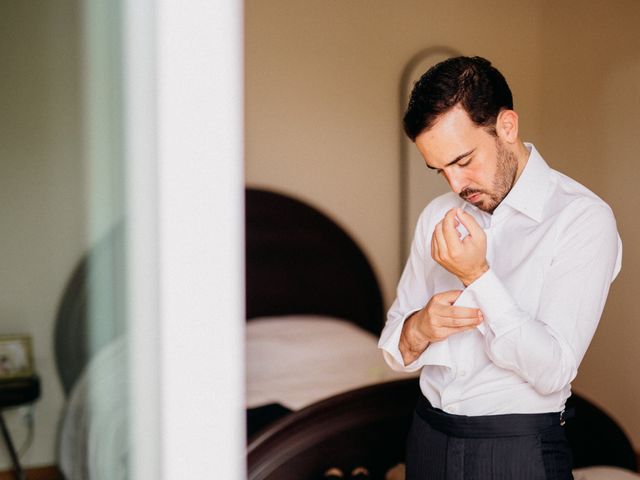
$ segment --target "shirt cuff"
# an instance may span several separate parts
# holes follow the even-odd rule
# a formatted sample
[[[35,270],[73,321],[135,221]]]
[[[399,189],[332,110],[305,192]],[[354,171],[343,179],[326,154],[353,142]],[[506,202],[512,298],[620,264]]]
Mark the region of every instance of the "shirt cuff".
[[[386,361],[393,370],[404,372],[413,372],[421,368],[426,365],[438,365],[452,368],[453,364],[450,347],[448,339],[438,342],[432,343],[422,352],[418,358],[408,365],[404,365],[404,361],[399,348],[400,339],[404,323],[413,314],[420,310],[418,309],[407,313],[402,320],[393,330],[386,335],[383,334],[378,345],[383,351],[383,355]]]
[[[472,291],[468,289],[463,290],[456,300],[453,305],[456,306],[470,308],[476,308],[481,309],[473,295]],[[484,335],[486,334],[487,328],[484,322],[479,324],[476,328]]]
[[[522,325],[527,319],[523,317],[522,312],[500,280],[495,274],[491,268],[467,287],[463,293],[472,296],[476,304],[472,306],[479,308],[482,312],[485,322],[478,327],[481,332],[486,334],[486,328],[487,326],[492,330],[496,337],[503,335],[512,330]]]

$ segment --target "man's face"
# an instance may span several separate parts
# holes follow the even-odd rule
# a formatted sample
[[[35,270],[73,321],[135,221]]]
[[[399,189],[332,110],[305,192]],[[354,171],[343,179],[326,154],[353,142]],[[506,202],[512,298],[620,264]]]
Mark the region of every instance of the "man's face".
[[[464,109],[458,106],[439,117],[430,129],[421,133],[416,139],[416,145],[428,167],[435,170],[446,178],[452,190],[468,202],[491,214],[509,192],[515,182],[518,165],[515,155],[509,151],[501,139],[491,134],[485,129],[474,124]]]

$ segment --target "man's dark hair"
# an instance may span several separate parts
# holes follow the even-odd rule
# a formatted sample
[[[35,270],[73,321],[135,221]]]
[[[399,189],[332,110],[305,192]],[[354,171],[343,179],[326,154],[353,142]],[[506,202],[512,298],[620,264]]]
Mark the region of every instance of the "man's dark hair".
[[[495,123],[498,115],[502,109],[514,109],[511,91],[504,77],[487,59],[477,57],[458,57],[447,59],[431,68],[415,83],[403,121],[404,131],[413,142],[421,132],[432,127],[437,117],[445,113],[458,104],[462,106],[476,125],[484,127],[495,136]]]

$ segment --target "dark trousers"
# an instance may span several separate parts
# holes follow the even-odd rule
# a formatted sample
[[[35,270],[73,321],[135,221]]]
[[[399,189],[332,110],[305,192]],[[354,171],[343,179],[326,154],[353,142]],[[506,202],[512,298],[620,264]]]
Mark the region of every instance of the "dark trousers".
[[[472,417],[449,414],[434,408],[421,396],[415,412],[407,443],[406,480],[564,480],[573,479],[571,471],[572,462],[571,451],[561,422],[560,413],[495,415]]]

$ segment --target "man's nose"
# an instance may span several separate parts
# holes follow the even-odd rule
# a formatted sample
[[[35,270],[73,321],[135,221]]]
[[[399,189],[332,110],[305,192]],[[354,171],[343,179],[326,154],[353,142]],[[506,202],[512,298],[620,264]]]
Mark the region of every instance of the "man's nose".
[[[452,171],[448,171],[450,172],[445,172],[445,175],[448,182],[452,191],[458,194],[462,191],[465,185],[465,181],[462,175],[456,173]]]

